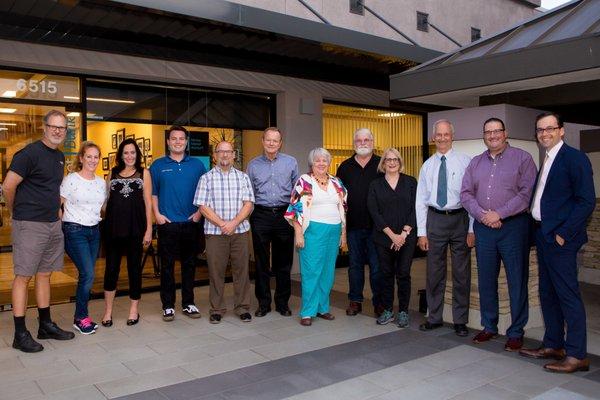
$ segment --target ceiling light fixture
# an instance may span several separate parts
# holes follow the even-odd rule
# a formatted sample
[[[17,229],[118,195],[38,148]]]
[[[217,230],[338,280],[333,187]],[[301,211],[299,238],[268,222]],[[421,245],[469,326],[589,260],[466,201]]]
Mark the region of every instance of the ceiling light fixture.
[[[11,108],[0,108],[0,113],[13,113],[17,111],[17,109]]]
[[[3,97],[13,98],[16,97],[16,91],[8,90],[2,94],[2,98]]]
[[[135,101],[131,100],[112,99],[108,98],[101,98],[87,97],[86,100],[89,101],[106,102],[113,103],[134,104],[135,104]],[[75,96],[62,96],[66,99],[73,100],[79,100],[79,97]]]

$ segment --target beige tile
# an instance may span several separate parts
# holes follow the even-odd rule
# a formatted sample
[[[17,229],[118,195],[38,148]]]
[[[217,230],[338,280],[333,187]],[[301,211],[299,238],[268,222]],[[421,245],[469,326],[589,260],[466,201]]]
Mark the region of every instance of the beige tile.
[[[181,368],[198,378],[204,377],[221,373],[268,361],[269,360],[253,351],[247,350],[242,350],[242,351],[230,353],[213,358],[208,361],[204,360],[192,362],[181,366]]]
[[[106,397],[111,398],[123,396],[143,391],[165,386],[179,383],[191,380],[195,378],[194,376],[180,368],[171,368],[158,371],[107,381],[95,385]]]
[[[418,359],[367,374],[361,377],[363,379],[384,388],[391,390],[417,383],[429,378],[445,372],[443,368],[435,367]]]
[[[192,362],[210,359],[214,357],[197,348],[183,351],[162,354],[146,358],[123,362],[124,365],[135,373],[139,374],[180,366]]]
[[[68,373],[45,378],[41,378],[36,381],[42,390],[46,394],[78,387],[96,384],[126,377],[133,376],[132,372],[120,363],[115,363],[96,368],[92,368],[75,373]]]
[[[0,387],[0,400],[7,400],[26,399],[37,395],[41,395],[43,393],[33,380],[25,381],[7,384]]]

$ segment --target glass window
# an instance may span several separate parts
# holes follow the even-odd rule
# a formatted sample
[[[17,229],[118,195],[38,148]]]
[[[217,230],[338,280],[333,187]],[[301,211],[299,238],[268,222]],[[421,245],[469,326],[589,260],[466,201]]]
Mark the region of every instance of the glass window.
[[[369,128],[373,133],[375,140],[374,145],[375,153],[380,154],[385,148],[392,147],[397,148],[403,157],[405,164],[404,173],[416,177],[423,162],[423,121],[422,116],[393,110],[386,110],[355,106],[348,106],[332,104],[323,104],[323,139],[324,147],[329,150],[333,158],[330,168],[330,173],[334,174],[341,162],[354,154],[353,135],[356,129],[364,127]]]
[[[53,101],[76,103],[80,102],[79,95],[79,80],[78,78],[35,72],[10,71],[4,70],[0,72],[0,97],[6,99]]]

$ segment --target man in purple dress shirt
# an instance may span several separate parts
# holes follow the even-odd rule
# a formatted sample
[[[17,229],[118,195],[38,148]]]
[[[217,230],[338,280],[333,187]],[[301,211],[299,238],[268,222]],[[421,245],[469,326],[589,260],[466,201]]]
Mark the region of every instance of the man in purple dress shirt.
[[[476,247],[482,330],[472,339],[476,343],[486,342],[498,335],[498,278],[500,267],[500,261],[503,261],[507,279],[512,323],[506,333],[508,339],[505,346],[506,351],[517,351],[522,347],[524,328],[528,319],[528,292],[527,288],[528,276],[529,242],[528,238],[529,218],[527,213],[537,172],[536,167],[530,154],[507,143],[508,134],[503,121],[497,118],[491,118],[484,122],[483,138],[488,150],[472,159],[464,174],[461,192],[461,201],[464,207],[475,220],[474,229],[476,240]]]

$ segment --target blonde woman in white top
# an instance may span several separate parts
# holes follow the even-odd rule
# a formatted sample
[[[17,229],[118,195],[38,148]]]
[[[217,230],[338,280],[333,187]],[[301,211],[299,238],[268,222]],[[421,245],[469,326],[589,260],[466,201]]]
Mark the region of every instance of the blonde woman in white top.
[[[63,206],[63,211],[62,215],[65,250],[79,271],[78,283],[76,293],[76,304],[73,327],[83,334],[93,334],[97,326],[90,317],[87,307],[94,278],[95,264],[98,254],[100,239],[99,223],[101,219],[100,212],[106,198],[106,186],[103,179],[94,174],[100,159],[100,148],[92,142],[87,141],[82,143],[78,153],[76,171],[68,175],[64,178],[60,188],[60,193]]]

